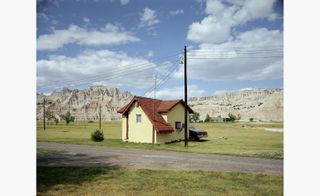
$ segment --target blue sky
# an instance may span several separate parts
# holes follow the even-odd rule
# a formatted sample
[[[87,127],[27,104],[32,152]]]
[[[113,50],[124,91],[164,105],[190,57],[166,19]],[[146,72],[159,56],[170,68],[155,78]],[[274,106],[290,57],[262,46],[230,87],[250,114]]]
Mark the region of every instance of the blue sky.
[[[189,97],[196,96],[209,96],[225,92],[251,88],[283,88],[283,5],[282,1],[270,0],[261,1],[247,0],[174,0],[151,1],[147,0],[97,0],[93,1],[85,0],[37,0],[37,91],[43,93],[49,93],[55,90],[59,90],[63,87],[74,88],[85,88],[89,86],[100,84],[119,88],[141,96],[153,96],[152,88],[157,77],[157,98],[183,98],[183,66],[180,62],[184,45],[188,46],[188,81]]]

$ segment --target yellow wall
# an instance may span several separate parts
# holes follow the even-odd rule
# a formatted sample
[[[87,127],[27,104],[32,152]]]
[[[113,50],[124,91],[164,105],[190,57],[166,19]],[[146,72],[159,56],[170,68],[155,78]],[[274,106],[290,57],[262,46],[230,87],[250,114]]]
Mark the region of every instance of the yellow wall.
[[[136,107],[134,103],[129,111],[129,123],[128,132],[129,142],[152,143],[152,132],[153,126],[148,118],[141,108],[142,107]],[[155,136],[155,143],[163,143],[172,141],[176,140],[180,140],[184,139],[184,129],[178,130],[175,129],[175,122],[178,121],[184,123],[184,106],[180,103],[175,106],[172,110],[167,113],[163,113],[162,116],[175,130],[171,133],[162,133],[160,134],[155,131],[154,138]],[[126,142],[126,119],[124,116],[122,119],[122,140]],[[136,123],[136,114],[141,114],[142,118],[142,123]],[[189,114],[188,116],[188,122],[189,120]]]
[[[162,134],[157,133],[156,136],[156,142],[159,143],[163,143],[172,141],[177,140],[184,139],[184,129],[178,130],[175,129],[175,123],[177,121],[184,123],[184,106],[180,103],[173,108],[167,113],[161,115],[165,118],[164,119],[176,130],[174,132],[170,133],[160,133]],[[189,112],[188,114],[188,120],[189,122]],[[189,127],[189,123],[188,122],[188,127]]]
[[[126,122],[127,118],[126,117],[122,117],[122,140],[125,141],[126,141]]]
[[[141,108],[142,107],[136,107],[135,104],[133,104],[129,111],[129,124],[128,137],[129,137],[128,141],[131,142],[151,143],[152,143],[152,132],[153,128],[152,124],[146,115]],[[136,123],[136,114],[141,114],[142,118],[140,119],[142,119],[141,123]],[[126,132],[125,126],[123,130],[125,136],[125,130]]]

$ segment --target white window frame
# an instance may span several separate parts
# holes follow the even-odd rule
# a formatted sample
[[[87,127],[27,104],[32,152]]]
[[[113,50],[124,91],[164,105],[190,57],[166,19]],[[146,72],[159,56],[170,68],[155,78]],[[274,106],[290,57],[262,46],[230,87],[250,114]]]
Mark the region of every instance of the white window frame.
[[[175,129],[179,129],[177,130],[183,129],[183,123],[180,121],[176,121],[175,124]]]
[[[141,123],[142,121],[142,115],[140,114],[136,114],[136,123]],[[139,119],[139,117],[140,117],[140,118]]]

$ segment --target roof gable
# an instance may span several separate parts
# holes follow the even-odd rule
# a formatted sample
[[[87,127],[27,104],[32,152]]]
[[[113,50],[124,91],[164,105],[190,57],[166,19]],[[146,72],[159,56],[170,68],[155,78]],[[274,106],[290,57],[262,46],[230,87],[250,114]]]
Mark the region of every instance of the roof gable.
[[[164,113],[168,112],[173,108],[180,103],[181,103],[184,107],[185,103],[182,99],[178,100],[163,100],[157,110],[160,113]],[[188,105],[187,108],[189,112],[189,113],[193,113],[193,111]]]

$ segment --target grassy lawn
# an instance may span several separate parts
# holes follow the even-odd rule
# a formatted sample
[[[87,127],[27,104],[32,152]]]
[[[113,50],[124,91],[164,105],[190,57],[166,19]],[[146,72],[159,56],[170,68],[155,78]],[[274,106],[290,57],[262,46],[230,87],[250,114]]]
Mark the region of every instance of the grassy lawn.
[[[184,143],[180,142],[168,144],[155,145],[149,144],[142,144],[126,143],[121,141],[121,122],[102,122],[102,128],[106,139],[102,142],[92,142],[90,139],[91,132],[98,128],[98,122],[91,123],[85,122],[76,122],[69,125],[62,124],[56,125],[48,125],[46,130],[44,131],[41,123],[37,123],[37,141],[59,142],[63,143],[95,145],[121,147],[136,148],[162,150],[167,150],[200,153],[207,153],[222,154],[242,156],[247,156],[277,159],[283,159],[283,132],[272,132],[263,130],[263,128],[283,128],[283,122],[259,123],[203,123],[191,124],[191,126],[206,130],[209,136],[200,142],[196,141],[190,141],[188,148],[184,148]]]
[[[38,148],[37,150],[37,154],[62,154],[66,152],[66,151],[51,150],[44,149]]]
[[[107,167],[102,168],[86,167],[37,167],[37,194],[40,195],[241,195],[245,196],[256,195],[283,195],[283,180],[282,176],[274,176],[258,174],[233,173],[221,172],[215,172],[193,171],[191,172],[181,171],[158,170],[109,168]]]

